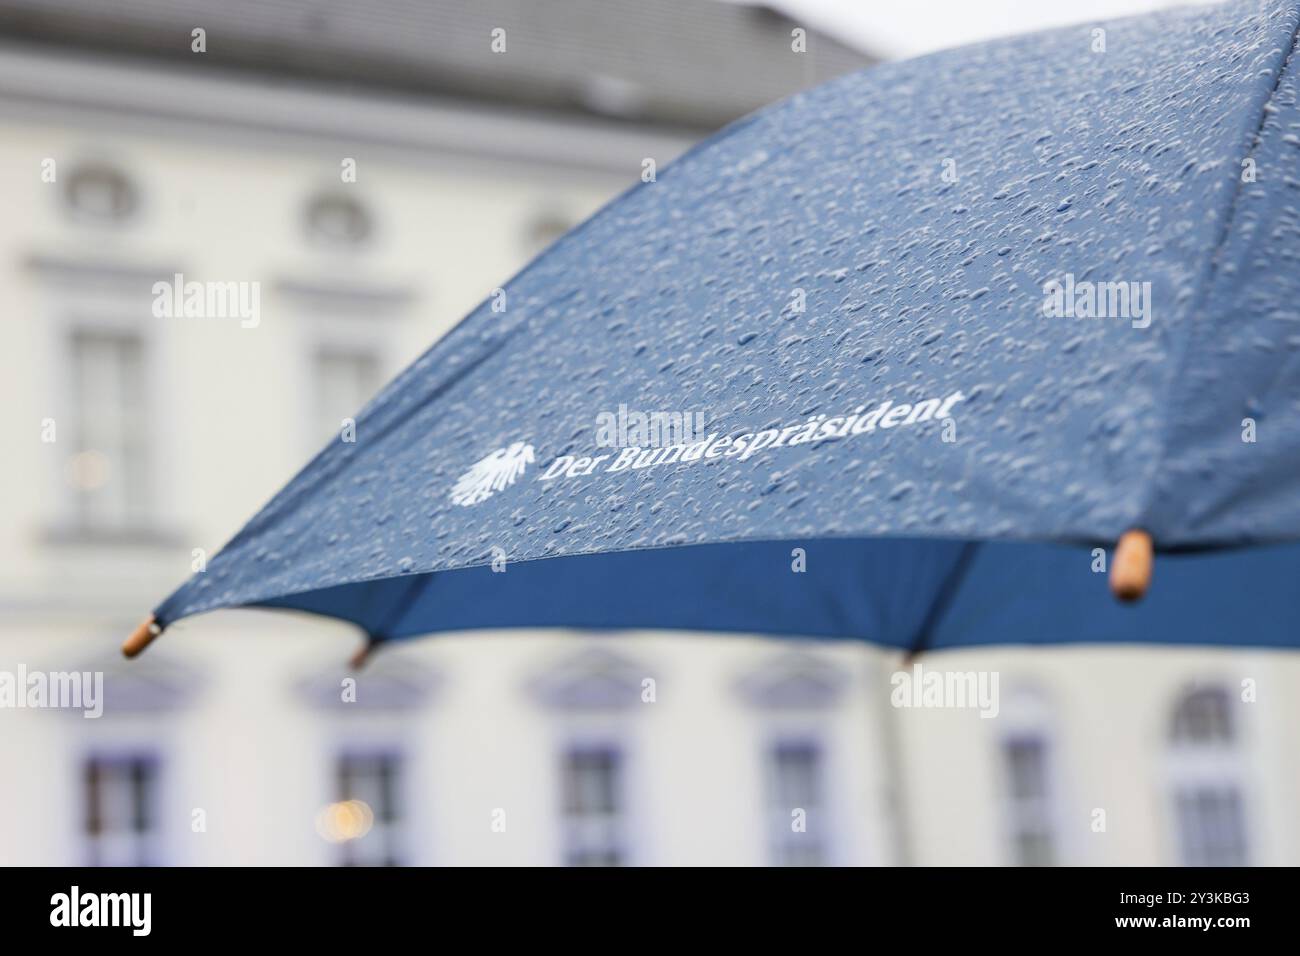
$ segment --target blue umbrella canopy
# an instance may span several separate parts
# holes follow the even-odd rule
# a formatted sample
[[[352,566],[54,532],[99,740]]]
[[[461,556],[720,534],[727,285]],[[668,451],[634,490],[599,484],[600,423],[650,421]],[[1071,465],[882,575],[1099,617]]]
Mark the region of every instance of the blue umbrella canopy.
[[[1300,74],[1293,61],[1299,14],[1295,0],[1247,0],[1011,39],[874,68],[798,95],[738,122],[638,184],[551,247],[388,385],[357,417],[355,441],[335,441],[318,454],[207,566],[156,609],[154,632],[185,616],[234,605],[297,608],[355,621],[375,640],[459,628],[537,625],[678,627],[865,638],[904,648],[1012,641],[1125,640],[1298,644],[1291,578],[1300,523]],[[1136,609],[1106,602],[1096,554],[1130,529],[1145,529],[1161,552],[1161,585]]]

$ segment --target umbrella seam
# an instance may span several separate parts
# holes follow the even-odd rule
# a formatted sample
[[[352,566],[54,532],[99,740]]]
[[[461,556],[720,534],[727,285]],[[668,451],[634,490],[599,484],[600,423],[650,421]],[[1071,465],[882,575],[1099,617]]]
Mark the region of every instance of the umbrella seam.
[[[1235,175],[1232,195],[1228,201],[1216,239],[1206,258],[1203,274],[1189,308],[1190,328],[1169,376],[1165,407],[1170,408],[1186,386],[1186,366],[1200,339],[1198,333],[1203,324],[1199,319],[1199,311],[1209,299],[1219,275],[1219,259],[1231,235],[1243,189],[1242,177]],[[1290,13],[1292,20],[1290,44],[1283,49],[1271,88],[1261,101],[1256,122],[1251,127],[1247,156],[1254,156],[1261,143],[1263,130],[1269,114],[1269,108],[1276,98],[1283,79],[1290,71],[1300,33],[1300,3],[1292,3]],[[1154,506],[1166,498],[1161,492],[1163,474],[1173,427],[1172,417],[1166,417],[1162,426],[1158,446],[1146,485],[1146,500],[1139,510],[1138,526],[1154,533],[1161,529],[1151,527]]]
[[[935,599],[907,650],[907,657],[909,659],[930,648],[935,630],[942,621],[966,578],[976,554],[985,542],[972,540],[965,542],[950,571],[941,584]]]

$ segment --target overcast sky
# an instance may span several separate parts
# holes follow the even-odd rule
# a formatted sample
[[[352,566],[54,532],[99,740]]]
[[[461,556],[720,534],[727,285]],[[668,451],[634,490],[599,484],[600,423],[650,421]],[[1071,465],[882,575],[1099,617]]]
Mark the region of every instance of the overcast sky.
[[[868,51],[896,59],[994,37],[1034,31],[1051,27],[1119,17],[1165,7],[1185,5],[1199,0],[768,0],[768,4]]]

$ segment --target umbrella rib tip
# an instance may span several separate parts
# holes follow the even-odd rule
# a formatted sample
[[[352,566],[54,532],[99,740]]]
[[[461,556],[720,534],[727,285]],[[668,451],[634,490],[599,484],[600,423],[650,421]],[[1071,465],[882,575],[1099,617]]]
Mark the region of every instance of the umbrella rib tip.
[[[354,671],[363,669],[383,639],[373,635],[367,634],[363,643],[348,661],[349,668]]]
[[[141,623],[123,643],[121,649],[124,656],[128,659],[133,659],[145,650],[153,640],[163,632],[163,627],[157,623],[155,616],[151,614]]]
[[[1121,536],[1116,547],[1109,578],[1110,588],[1115,597],[1122,602],[1131,603],[1139,600],[1147,593],[1153,573],[1154,551],[1153,539],[1149,533],[1140,529],[1130,529]]]

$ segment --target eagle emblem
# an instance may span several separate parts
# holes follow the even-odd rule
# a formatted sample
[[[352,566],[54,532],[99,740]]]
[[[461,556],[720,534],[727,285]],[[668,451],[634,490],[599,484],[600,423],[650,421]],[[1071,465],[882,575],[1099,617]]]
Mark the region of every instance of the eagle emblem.
[[[506,447],[498,449],[477,462],[459,477],[450,494],[453,503],[463,506],[471,506],[479,503],[511,485],[524,474],[528,465],[535,462],[534,447],[524,442],[515,442]]]

